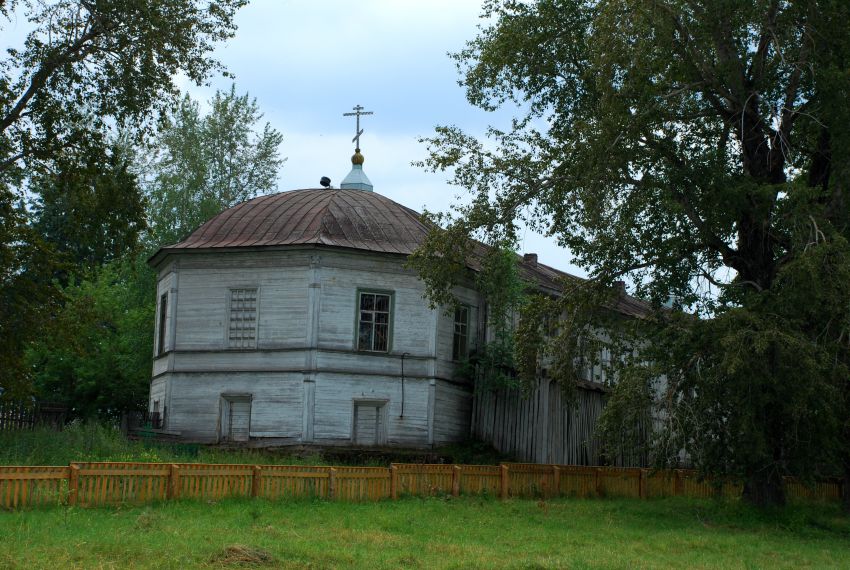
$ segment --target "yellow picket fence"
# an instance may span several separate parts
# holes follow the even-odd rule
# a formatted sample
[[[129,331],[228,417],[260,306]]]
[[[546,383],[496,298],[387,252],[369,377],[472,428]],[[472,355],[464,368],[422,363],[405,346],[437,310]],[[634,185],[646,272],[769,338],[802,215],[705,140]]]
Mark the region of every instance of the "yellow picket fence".
[[[372,501],[403,496],[470,495],[540,498],[568,496],[577,497],[618,497],[651,498],[677,496],[693,497],[740,496],[740,486],[728,485],[718,489],[689,470],[655,471],[647,469],[505,463],[500,465],[459,465],[393,464],[389,468],[220,464],[181,464],[89,462],[58,466],[0,466],[0,508],[9,510],[46,505],[95,506],[117,504],[138,504],[177,499],[217,500],[229,497],[260,497],[268,499],[317,498],[351,501]],[[841,483],[834,480],[805,485],[788,477],[786,487],[790,499],[837,500],[841,498]]]

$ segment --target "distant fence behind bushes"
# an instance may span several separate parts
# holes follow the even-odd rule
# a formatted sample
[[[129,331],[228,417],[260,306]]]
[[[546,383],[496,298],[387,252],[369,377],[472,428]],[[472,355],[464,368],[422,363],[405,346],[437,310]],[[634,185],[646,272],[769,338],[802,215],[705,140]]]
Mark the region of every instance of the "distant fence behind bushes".
[[[68,415],[68,407],[63,404],[48,402],[40,402],[0,401],[0,431],[24,430],[33,428],[42,425],[59,429],[66,423]]]
[[[695,472],[687,470],[658,471],[636,468],[607,468],[535,464],[453,465],[394,464],[389,467],[353,467],[135,463],[93,462],[71,464],[67,466],[0,466],[0,509],[16,509],[46,505],[98,506],[120,504],[142,504],[158,501],[180,499],[218,500],[228,497],[259,497],[267,499],[316,498],[350,501],[373,501],[403,496],[466,495],[488,495],[498,497],[548,498],[565,496],[654,498],[676,496],[695,497],[740,496],[740,486],[728,485],[718,489],[709,482],[698,480]],[[808,487],[788,477],[786,487],[790,499],[837,500],[841,498],[841,481],[822,481]]]

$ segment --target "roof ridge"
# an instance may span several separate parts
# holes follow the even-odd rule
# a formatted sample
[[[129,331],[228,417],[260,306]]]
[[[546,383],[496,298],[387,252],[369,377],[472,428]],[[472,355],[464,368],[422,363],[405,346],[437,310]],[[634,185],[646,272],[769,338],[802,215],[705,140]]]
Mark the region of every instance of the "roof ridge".
[[[341,189],[328,189],[327,192],[333,193],[325,206],[324,211],[320,219],[320,223],[315,237],[321,240],[326,238],[330,239],[330,233],[328,219],[331,215],[330,210],[330,205],[334,198],[336,198]]]

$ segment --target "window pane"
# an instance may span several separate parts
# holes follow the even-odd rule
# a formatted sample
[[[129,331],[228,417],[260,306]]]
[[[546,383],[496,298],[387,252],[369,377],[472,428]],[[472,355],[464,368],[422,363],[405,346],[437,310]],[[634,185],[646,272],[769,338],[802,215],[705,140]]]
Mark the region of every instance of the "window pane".
[[[371,343],[372,327],[371,323],[365,323],[361,322],[359,326],[358,343],[358,350],[371,350]]]
[[[374,303],[375,297],[373,294],[361,293],[360,306],[361,310],[374,310]]]
[[[380,351],[387,351],[389,343],[389,331],[391,296],[382,294],[363,292],[359,294],[359,306],[357,332],[357,350]]]
[[[167,307],[167,293],[161,296],[160,305],[160,314],[158,346],[157,354],[161,354],[164,352],[165,342]]]
[[[373,350],[378,351],[386,351],[388,346],[388,337],[387,339],[388,326],[376,324],[375,327],[375,332],[374,345]]]
[[[468,326],[469,312],[467,307],[456,307],[454,317],[454,325],[452,349],[452,360],[461,360],[467,356],[468,334]]]
[[[389,296],[385,295],[375,295],[375,310],[380,311],[389,312]]]

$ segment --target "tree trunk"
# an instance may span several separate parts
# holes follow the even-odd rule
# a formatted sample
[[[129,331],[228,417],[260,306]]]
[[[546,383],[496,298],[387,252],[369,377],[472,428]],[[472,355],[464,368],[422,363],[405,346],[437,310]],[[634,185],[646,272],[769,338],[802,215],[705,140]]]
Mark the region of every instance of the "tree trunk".
[[[846,514],[850,514],[850,461],[846,461],[844,468],[844,477],[841,490],[842,502],[842,506],[843,510]]]
[[[761,508],[783,506],[786,504],[786,497],[784,483],[781,475],[777,469],[769,469],[767,470],[754,472],[748,475],[744,483],[743,495],[742,496],[745,501],[754,506]]]

